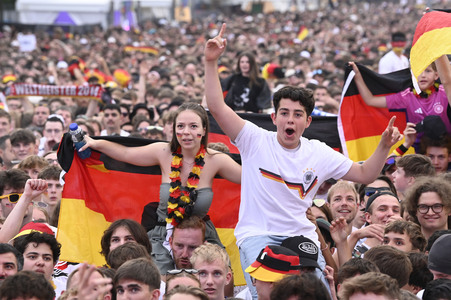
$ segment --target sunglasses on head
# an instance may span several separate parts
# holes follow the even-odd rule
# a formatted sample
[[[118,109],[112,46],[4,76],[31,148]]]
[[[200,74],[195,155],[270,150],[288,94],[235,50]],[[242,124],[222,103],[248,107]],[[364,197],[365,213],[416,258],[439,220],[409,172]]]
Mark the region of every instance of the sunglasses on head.
[[[369,197],[375,193],[379,191],[390,191],[390,188],[386,187],[381,187],[377,188],[373,187],[365,187],[364,192],[365,190],[365,194],[368,198]]]
[[[385,162],[386,165],[391,165],[395,164],[396,160],[395,162],[395,157],[389,157]]]
[[[3,199],[8,198],[9,202],[12,203],[17,203],[20,198],[23,195],[20,193],[10,193],[12,194],[3,195],[5,196],[0,196],[0,199]]]
[[[39,202],[35,202],[33,203],[35,207],[47,208],[48,206],[48,204],[44,202],[38,201]]]
[[[313,200],[313,204],[317,207],[321,207],[327,202],[323,199],[317,198]]]
[[[183,272],[190,274],[197,274],[198,272],[198,270],[196,269],[175,269],[167,271],[167,275],[175,275],[179,274]]]

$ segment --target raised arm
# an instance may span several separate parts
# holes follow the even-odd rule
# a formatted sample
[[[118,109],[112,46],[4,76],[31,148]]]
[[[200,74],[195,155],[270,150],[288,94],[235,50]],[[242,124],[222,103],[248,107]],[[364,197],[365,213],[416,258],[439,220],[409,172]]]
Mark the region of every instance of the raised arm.
[[[0,243],[8,243],[20,230],[26,213],[29,207],[34,199],[42,194],[47,188],[47,182],[42,179],[28,179],[25,185],[24,192],[13,209],[6,219],[0,231]],[[1,201],[8,201],[8,199],[4,199]]]
[[[89,147],[93,149],[101,152],[109,156],[114,159],[139,166],[148,166],[159,165],[159,157],[161,157],[165,147],[169,147],[169,145],[165,143],[153,143],[148,145],[137,147],[128,147],[112,142],[101,139],[93,139],[88,136],[85,136],[86,145],[85,145],[78,151],[82,151]]]
[[[388,154],[391,147],[401,140],[402,140],[403,136],[399,132],[398,128],[393,126],[396,118],[397,117],[392,117],[386,129],[382,134],[380,142],[376,149],[373,153],[363,164],[359,164],[354,162],[347,174],[342,178],[349,181],[350,181],[368,184],[374,181],[380,173],[383,167]]]
[[[355,74],[354,80],[361,96],[365,103],[370,106],[383,108],[387,107],[386,97],[384,96],[377,96],[379,97],[374,96],[368,88],[364,81],[362,76],[358,68],[354,62],[349,62],[349,65],[352,67]]]
[[[222,177],[234,183],[241,184],[241,166],[228,155],[227,154],[217,153],[219,154],[215,154],[217,160],[214,162],[219,164],[218,174]]]
[[[238,116],[230,107],[225,104],[219,79],[217,69],[218,58],[221,56],[225,49],[227,42],[223,37],[226,27],[223,23],[221,30],[217,36],[207,41],[204,52],[205,60],[205,93],[207,105],[209,110],[224,132],[228,135],[231,140],[234,140],[245,124],[245,121]]]
[[[449,60],[447,56],[448,55],[442,55],[444,56],[439,57],[435,62],[440,79],[441,82],[445,90],[448,100],[448,102],[451,106],[451,68]]]

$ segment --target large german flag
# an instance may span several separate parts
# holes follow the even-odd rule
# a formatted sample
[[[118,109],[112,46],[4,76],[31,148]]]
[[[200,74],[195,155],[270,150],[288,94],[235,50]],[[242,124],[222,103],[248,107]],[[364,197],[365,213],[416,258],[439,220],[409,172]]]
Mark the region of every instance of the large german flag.
[[[114,221],[121,218],[129,218],[140,222],[144,206],[149,203],[159,201],[159,188],[161,181],[161,173],[159,167],[140,167],[114,160],[104,154],[93,151],[91,157],[82,161],[75,153],[69,134],[65,134],[61,143],[58,153],[58,160],[66,172],[65,177],[66,184],[64,188],[59,221],[58,239],[62,244],[61,260],[75,262],[88,262],[100,265],[106,263],[100,253],[100,240],[104,230]],[[246,284],[241,270],[238,250],[233,232],[238,219],[238,214],[240,199],[240,186],[220,178],[215,178],[213,184],[214,198],[209,214],[217,229],[218,233],[230,256],[236,284]],[[317,138],[327,143],[332,147],[339,149],[339,142],[335,118],[322,117],[314,120],[306,135],[311,138]],[[232,153],[238,153],[237,149],[231,145],[230,141],[223,133],[213,118],[210,115],[210,142],[223,142],[230,147]],[[269,115],[253,114],[241,114],[242,117],[270,130],[275,130]],[[97,137],[132,147],[145,145],[154,141],[133,138],[113,137]],[[235,160],[240,161],[239,154],[230,154]]]
[[[410,60],[412,72],[416,78],[434,61],[441,56],[451,54],[451,43],[448,42],[451,38],[451,10],[444,10],[440,11],[432,11],[425,14],[420,20],[416,28],[410,54]]]
[[[344,154],[354,161],[363,161],[370,157],[378,145],[382,133],[386,128],[390,119],[393,115],[397,116],[395,124],[402,133],[406,126],[406,115],[405,111],[390,111],[385,108],[377,108],[366,105],[359,93],[357,88],[353,80],[355,74],[352,70],[352,68],[348,66],[345,71],[345,85],[343,89],[343,97],[340,106],[338,124],[338,130]],[[372,93],[377,96],[384,96],[401,91],[412,85],[411,76],[409,69],[381,75],[361,65],[357,64],[360,71],[366,84]],[[394,146],[395,149],[399,144]]]

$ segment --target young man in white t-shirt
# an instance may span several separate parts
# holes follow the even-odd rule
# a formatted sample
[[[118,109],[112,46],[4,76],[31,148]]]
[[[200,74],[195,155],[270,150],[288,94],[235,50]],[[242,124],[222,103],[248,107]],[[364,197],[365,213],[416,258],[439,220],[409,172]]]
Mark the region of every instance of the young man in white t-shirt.
[[[217,71],[217,61],[225,49],[226,41],[223,37],[225,30],[225,23],[218,36],[208,41],[205,48],[205,75],[206,97],[209,110],[222,129],[238,147],[242,160],[242,183],[239,219],[235,232],[240,253],[242,268],[247,268],[257,257],[261,249],[268,245],[278,245],[287,237],[301,235],[309,238],[319,245],[315,227],[306,217],[306,209],[311,206],[312,200],[322,182],[330,178],[342,178],[347,180],[368,183],[373,181],[381,171],[390,148],[402,138],[397,128],[393,127],[394,117],[383,134],[379,145],[372,156],[364,164],[357,164],[320,142],[302,137],[304,131],[310,124],[312,119],[310,115],[314,107],[313,95],[309,90],[293,87],[284,87],[275,94],[273,99],[275,111],[271,116],[278,132],[270,132],[242,119],[224,103]],[[319,265],[324,269],[325,263],[321,255]],[[249,287],[253,288],[248,275],[246,279]],[[254,291],[253,297],[257,298]]]

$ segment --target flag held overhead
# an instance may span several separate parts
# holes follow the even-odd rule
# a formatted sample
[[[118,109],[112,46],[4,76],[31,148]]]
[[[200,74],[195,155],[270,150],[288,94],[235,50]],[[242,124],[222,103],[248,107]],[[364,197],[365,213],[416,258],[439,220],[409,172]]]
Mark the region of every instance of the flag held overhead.
[[[419,75],[434,61],[441,56],[451,54],[451,43],[447,42],[451,37],[451,14],[449,10],[445,11],[432,11],[424,14],[424,15],[420,20],[416,28],[412,45],[410,56],[411,69],[416,79],[418,79]]]

